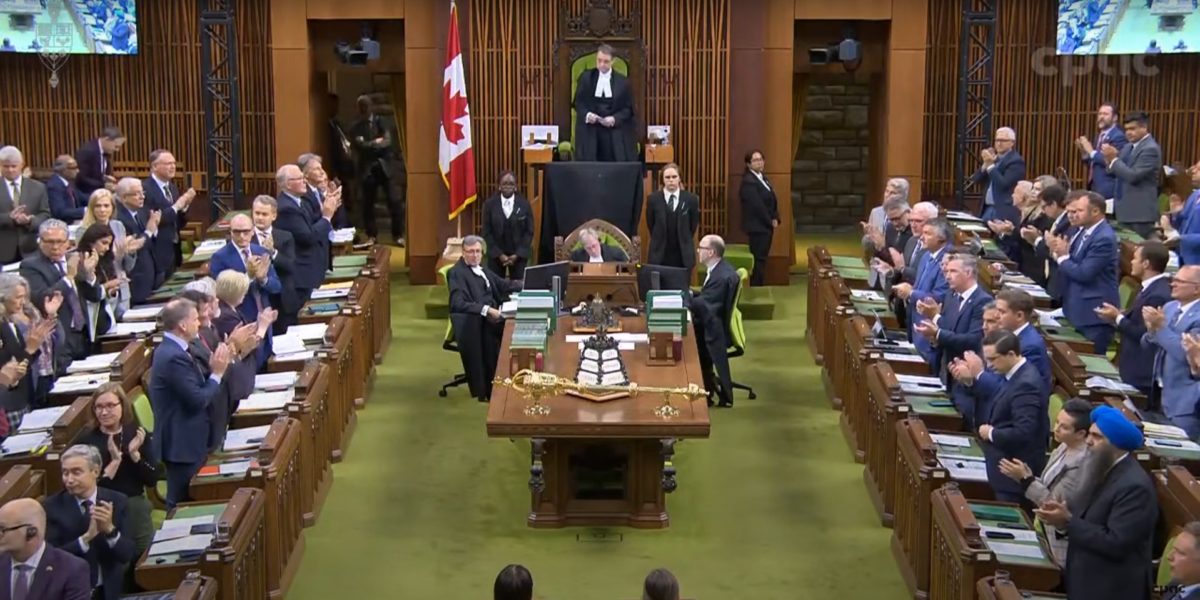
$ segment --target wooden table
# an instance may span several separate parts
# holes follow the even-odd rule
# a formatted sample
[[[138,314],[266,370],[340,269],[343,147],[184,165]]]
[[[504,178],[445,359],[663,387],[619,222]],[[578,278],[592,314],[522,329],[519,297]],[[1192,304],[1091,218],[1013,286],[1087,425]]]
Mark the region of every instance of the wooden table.
[[[708,408],[704,400],[672,400],[680,415],[664,419],[653,412],[663,401],[655,394],[598,403],[565,394],[541,400],[551,411],[542,417],[524,414],[529,401],[517,392],[496,384],[491,397],[485,429],[490,437],[531,439],[532,450],[530,526],[551,528],[569,526],[629,526],[641,528],[665,528],[669,523],[664,494],[675,488],[674,467],[670,464],[677,438],[708,438],[710,430]],[[631,380],[643,386],[684,387],[691,383],[703,386],[694,330],[688,325],[683,361],[671,366],[647,366],[648,344],[637,344],[634,350],[621,352]],[[573,380],[578,360],[578,344],[565,342],[574,317],[563,316],[547,347],[544,371]],[[506,377],[511,359],[510,346],[514,323],[506,323],[496,377]],[[625,332],[646,332],[644,316],[621,318]]]

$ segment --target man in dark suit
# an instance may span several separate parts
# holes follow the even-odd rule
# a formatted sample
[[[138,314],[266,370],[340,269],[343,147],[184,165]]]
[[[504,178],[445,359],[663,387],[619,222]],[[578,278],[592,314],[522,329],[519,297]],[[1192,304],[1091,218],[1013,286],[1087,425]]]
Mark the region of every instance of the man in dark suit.
[[[127,515],[127,499],[125,494],[97,486],[103,466],[99,450],[91,445],[75,445],[64,451],[60,459],[64,490],[44,498],[43,503],[47,517],[47,539],[50,543],[88,561],[94,597],[106,600],[118,600],[122,594],[125,571],[129,563],[137,558],[134,537],[130,531]]]
[[[596,68],[585,71],[578,77],[574,102],[576,116],[574,138],[574,159],[582,161],[630,162],[637,161],[634,105],[632,88],[625,76],[615,72],[613,65],[614,49],[606,44],[601,44],[596,51]]]
[[[5,503],[0,509],[0,598],[16,600],[54,599],[59,600],[88,600],[92,598],[93,587],[89,579],[89,567],[87,561],[46,543],[47,516],[40,503],[32,498],[18,498]]]
[[[1090,457],[1085,464],[1079,488],[1067,501],[1047,500],[1034,512],[1046,524],[1067,532],[1069,548],[1063,573],[1063,581],[1069,597],[1092,600],[1148,600],[1153,579],[1151,546],[1158,514],[1156,494],[1150,476],[1130,454],[1143,446],[1142,432],[1115,408],[1102,404],[1093,410],[1088,442]]]
[[[1142,312],[1143,307],[1160,308],[1171,300],[1170,279],[1166,272],[1170,252],[1161,242],[1147,241],[1141,243],[1135,250],[1131,265],[1132,276],[1140,280],[1142,286],[1128,311],[1123,312],[1113,304],[1104,302],[1096,313],[1104,320],[1114,325],[1120,335],[1120,350],[1118,354],[1118,366],[1121,380],[1137,388],[1150,397],[1153,380],[1153,361],[1147,360],[1147,354],[1150,350],[1143,347],[1142,340],[1147,331]]]
[[[339,189],[341,184],[336,181],[331,182],[327,173],[323,167],[323,160],[321,156],[313,153],[304,153],[298,157],[297,164],[305,175],[307,187],[306,199],[310,200],[310,208],[314,209],[314,214],[319,214],[321,205],[331,186],[335,189]],[[339,204],[331,220],[334,229],[352,227],[343,202]]]
[[[160,313],[165,338],[154,351],[151,368],[149,394],[156,421],[156,430],[152,439],[155,454],[162,457],[167,473],[167,509],[187,499],[190,481],[203,465],[208,454],[210,429],[209,404],[217,398],[221,388],[221,382],[232,356],[226,344],[220,344],[213,352],[209,364],[211,375],[204,377],[201,367],[188,352],[188,344],[199,334],[200,320],[197,305],[189,300],[177,299],[169,302]]]
[[[910,223],[911,210],[906,200],[898,196],[892,196],[885,200],[882,206],[885,222],[882,228],[868,227],[868,232],[863,239],[865,251],[873,255],[871,261],[875,272],[882,272],[894,267],[895,256],[892,252],[903,253],[912,238],[920,235],[914,235],[914,230]]]
[[[693,325],[696,329],[697,347],[706,389],[711,394],[715,392],[719,400],[717,405],[723,407],[733,407],[732,384],[727,352],[731,343],[730,318],[740,281],[732,265],[723,260],[725,245],[721,237],[714,235],[703,236],[697,251],[698,258],[706,267],[706,278],[700,293],[692,297],[689,302]]]
[[[661,170],[663,188],[649,195],[646,218],[650,239],[648,263],[652,264],[693,269],[696,259],[694,240],[700,221],[698,196],[682,189],[680,170],[677,164],[670,163]]]
[[[1171,580],[1168,586],[1169,590],[1162,595],[1162,600],[1200,600],[1200,521],[1193,521],[1186,524],[1183,529],[1176,537],[1172,546],[1164,559],[1170,564]]]
[[[1003,288],[995,295],[1000,328],[1015,333],[1021,346],[1021,355],[1036,368],[1042,379],[1044,392],[1048,395],[1052,391],[1053,374],[1045,340],[1032,323],[1036,316],[1034,298],[1027,292],[1017,288]]]
[[[777,198],[763,171],[765,167],[765,157],[760,150],[751,150],[745,154],[745,170],[739,190],[739,195],[742,211],[742,229],[747,235],[751,252],[754,258],[754,265],[749,284],[755,286],[764,285],[770,247],[772,243],[773,233],[780,223]],[[897,246],[902,250],[905,244],[901,242]]]
[[[621,248],[600,242],[598,231],[590,229],[584,229],[579,236],[581,247],[572,251],[569,259],[573,262],[593,263],[614,262],[629,262],[629,257]]]
[[[398,136],[393,129],[378,112],[378,108],[366,94],[357,99],[359,118],[351,127],[349,131],[355,159],[355,175],[358,180],[360,211],[368,237],[374,239],[378,233],[376,211],[376,193],[382,188],[387,206],[393,239],[400,246],[404,246],[405,220],[404,191],[406,180],[403,158],[400,154]],[[393,178],[399,184],[400,194],[393,187]]]
[[[260,311],[270,306],[269,301],[270,294],[280,294],[282,287],[274,267],[271,263],[269,251],[252,242],[255,234],[253,220],[248,216],[239,213],[230,219],[230,240],[226,245],[215,252],[210,261],[210,274],[215,279],[222,271],[231,270],[248,274],[251,280],[250,288],[238,310],[248,322],[256,322]]]
[[[0,148],[0,212],[0,263],[6,264],[14,262],[36,250],[36,236],[38,229],[44,221],[50,218],[50,208],[45,186],[39,181],[23,176],[24,160],[21,151],[11,145]]]
[[[122,223],[128,235],[146,238],[146,242],[138,250],[134,268],[129,272],[131,303],[135,305],[143,303],[167,278],[167,265],[159,262],[165,259],[156,241],[159,237],[162,211],[150,209],[146,204],[146,199],[142,183],[134,178],[123,178],[117,183],[116,192],[117,201],[114,207],[114,217]]]
[[[1154,137],[1148,133],[1148,116],[1143,112],[1133,112],[1125,118],[1124,128],[1129,144],[1121,148],[1111,144],[1104,144],[1100,150],[1107,167],[1108,173],[1119,180],[1114,199],[1114,212],[1118,222],[1147,239],[1153,233],[1159,220],[1158,191],[1162,165],[1162,152]]]
[[[97,282],[95,271],[98,260],[96,255],[82,256],[76,252],[67,256],[68,230],[66,223],[53,219],[43,222],[39,235],[39,251],[25,258],[21,263],[19,271],[29,284],[30,297],[40,304],[47,295],[56,292],[61,293],[64,302],[58,313],[58,319],[65,336],[66,355],[75,359],[86,357],[89,347],[87,330],[86,301],[99,302],[103,299],[103,288]]]
[[[59,155],[53,165],[54,175],[45,183],[52,217],[70,223],[81,220],[85,214],[89,199],[88,195],[79,190],[75,183],[79,170],[76,160],[70,155]]]
[[[313,290],[323,284],[326,271],[330,264],[330,242],[329,235],[332,230],[332,218],[340,201],[340,191],[326,195],[319,214],[313,215],[304,198],[307,186],[303,173],[296,165],[289,164],[279,168],[276,177],[280,192],[277,198],[278,213],[275,228],[289,232],[294,239],[296,249],[293,281],[297,306],[297,310],[308,300]]]
[[[158,149],[150,154],[150,176],[142,181],[146,207],[152,211],[158,211],[160,215],[158,234],[154,241],[156,261],[169,277],[182,262],[181,244],[179,230],[187,225],[187,212],[196,195],[195,189],[191,188],[181,194],[178,188],[173,181],[176,174],[176,159],[168,150]]]
[[[1046,459],[1046,445],[1049,434],[1047,411],[1049,394],[1042,376],[1033,365],[1022,356],[1020,342],[1015,334],[1002,329],[985,336],[982,343],[984,358],[991,368],[1006,380],[977,418],[979,438],[983,443],[988,479],[998,501],[1026,503],[1023,491],[1019,484],[1001,473],[998,466],[1001,459],[1018,459],[1028,465],[1033,472],[1042,472]]]
[[[1066,189],[1055,183],[1044,188],[1038,193],[1039,209],[1025,216],[1017,232],[1020,238],[1018,270],[1044,288],[1054,298],[1054,293],[1049,287],[1048,251],[1042,238],[1045,231],[1054,229],[1055,224],[1060,222],[1062,228],[1070,225],[1065,216],[1065,205]],[[1056,262],[1053,269],[1057,269]]]
[[[512,171],[505,170],[501,174],[497,193],[486,200],[483,207],[482,236],[486,242],[489,268],[495,272],[513,279],[522,279],[530,254],[534,231],[532,205],[522,194],[518,193],[515,175]]]
[[[119,128],[114,126],[105,127],[100,137],[84,143],[74,154],[79,167],[79,174],[76,180],[76,184],[80,191],[88,195],[98,189],[109,188],[116,185],[116,181],[113,175],[113,155],[120,150],[126,140],[125,136]]]
[[[1085,136],[1080,136],[1074,144],[1080,150],[1082,161],[1088,164],[1088,189],[1099,194],[1106,199],[1115,198],[1120,182],[1107,169],[1107,161],[1098,149],[1106,145],[1114,147],[1119,153],[1128,143],[1123,128],[1118,125],[1119,114],[1114,103],[1106,101],[1099,106],[1096,116],[1097,136],[1094,143]]]
[[[942,262],[953,234],[952,226],[945,219],[937,218],[927,222],[922,229],[922,251],[918,257],[914,255],[917,265],[916,277],[913,283],[902,282],[895,285],[892,290],[897,298],[906,304],[906,311],[909,316],[909,336],[919,352],[931,365],[939,364],[927,337],[916,333],[914,326],[923,319],[917,309],[917,302],[929,298],[936,303],[941,303],[948,290],[948,285],[942,269]]]
[[[273,227],[278,211],[278,204],[275,198],[267,195],[261,195],[255,198],[252,207],[252,218],[255,230],[253,243],[267,250],[271,263],[275,270],[280,284],[279,292],[270,294],[270,304],[280,313],[273,326],[273,330],[276,334],[283,333],[290,325],[295,324],[300,305],[297,301],[294,283],[295,267],[295,240],[289,232]]]
[[[1169,195],[1170,216],[1164,215],[1166,222],[1162,227],[1169,236],[1173,229],[1178,235],[1178,250],[1180,261],[1182,265],[1200,264],[1200,162],[1196,162],[1186,170],[1194,190],[1183,199],[1180,193],[1173,193]]]
[[[992,302],[992,296],[978,285],[976,259],[968,255],[953,255],[947,261],[943,271],[949,288],[943,303],[939,303],[930,298],[921,299],[916,306],[924,320],[914,326],[914,331],[928,340],[933,349],[932,372],[946,380],[951,396],[967,424],[974,421],[974,404],[970,399],[970,391],[961,388],[949,375],[949,365],[969,351],[978,351],[983,337],[982,327],[984,307]]]
[[[520,290],[520,284],[500,277],[482,264],[483,252],[483,238],[469,234],[462,240],[463,257],[447,271],[449,294],[450,318],[463,367],[468,379],[471,395],[481,402],[489,402],[503,333],[503,317],[498,309],[511,293]]]
[[[1075,231],[1071,237],[1047,235],[1045,239],[1053,258],[1057,262],[1062,294],[1064,315],[1084,337],[1093,342],[1096,354],[1105,354],[1114,333],[1113,328],[1096,313],[1105,302],[1115,305],[1119,302],[1118,278],[1119,266],[1118,240],[1115,233],[1104,217],[1105,201],[1098,193],[1076,190],[1068,194],[1067,215]]]
[[[894,252],[889,248],[890,261],[874,261],[872,266],[880,275],[879,281],[881,289],[889,298],[893,310],[902,326],[907,329],[909,321],[906,302],[891,293],[894,286],[901,283],[914,284],[917,279],[917,266],[923,262],[925,250],[922,240],[925,224],[931,220],[937,218],[938,208],[930,202],[920,202],[912,206],[908,216],[908,223],[911,235],[901,252]]]
[[[994,148],[987,148],[981,151],[982,166],[971,178],[974,183],[987,183],[980,217],[986,222],[994,219],[994,207],[1013,205],[1012,194],[1018,182],[1026,178],[1026,164],[1024,158],[1015,150],[1016,136],[1014,129],[1002,127],[995,131]]]
[[[1172,424],[1181,428],[1193,439],[1200,439],[1200,384],[1192,373],[1183,339],[1200,334],[1200,265],[1184,265],[1170,280],[1172,300],[1159,309],[1143,307],[1143,318],[1147,332],[1142,341],[1142,348],[1147,350],[1145,358],[1154,352],[1151,403],[1161,403],[1162,411]]]

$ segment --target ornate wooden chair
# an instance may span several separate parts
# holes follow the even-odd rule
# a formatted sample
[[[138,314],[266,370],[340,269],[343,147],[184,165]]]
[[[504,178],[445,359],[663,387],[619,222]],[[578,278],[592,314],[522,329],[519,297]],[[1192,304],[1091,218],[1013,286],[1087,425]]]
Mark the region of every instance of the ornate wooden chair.
[[[640,261],[641,253],[641,242],[638,236],[629,236],[613,224],[603,219],[591,219],[578,227],[565,237],[555,235],[554,242],[554,249],[555,261],[569,261],[571,252],[583,245],[579,238],[581,231],[590,228],[596,230],[599,234],[601,243],[620,247],[633,262]]]

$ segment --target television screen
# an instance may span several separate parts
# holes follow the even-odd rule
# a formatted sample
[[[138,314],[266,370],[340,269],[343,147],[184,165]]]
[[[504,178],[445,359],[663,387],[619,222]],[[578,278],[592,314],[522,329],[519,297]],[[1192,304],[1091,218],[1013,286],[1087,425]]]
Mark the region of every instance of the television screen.
[[[0,51],[26,53],[89,54],[137,54],[137,45],[136,0],[0,0]]]
[[[1185,53],[1200,51],[1200,0],[1059,0],[1056,37],[1058,54],[1091,55],[1124,54]]]

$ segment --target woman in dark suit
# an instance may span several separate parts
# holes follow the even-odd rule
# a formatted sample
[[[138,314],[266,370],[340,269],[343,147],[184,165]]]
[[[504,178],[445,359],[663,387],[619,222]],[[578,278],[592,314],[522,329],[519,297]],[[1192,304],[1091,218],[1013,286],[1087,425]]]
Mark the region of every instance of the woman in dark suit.
[[[115,236],[109,225],[95,222],[83,232],[78,243],[79,252],[95,252],[99,258],[95,271],[97,282],[104,289],[104,296],[100,302],[88,302],[85,311],[89,326],[89,340],[92,345],[92,352],[101,352],[98,338],[110,330],[119,317],[123,279],[124,274],[118,271],[113,246]]]
[[[30,301],[28,284],[24,278],[14,273],[0,274],[0,344],[4,361],[14,360],[26,363],[26,370],[22,377],[10,387],[0,390],[0,405],[13,432],[18,428],[24,415],[40,405],[40,401],[52,386],[55,374],[55,345],[62,349],[61,334],[56,340],[57,312],[63,301],[62,295],[58,292],[44,296],[42,309],[43,317]]]
[[[254,374],[260,369],[265,369],[268,352],[267,336],[271,336],[271,327],[277,315],[276,310],[267,308],[259,312],[258,323],[247,321],[238,309],[249,290],[251,283],[247,274],[231,270],[225,270],[216,278],[215,291],[217,302],[216,314],[212,320],[212,325],[220,338],[233,345],[234,355],[238,362],[230,365],[231,371],[227,371],[226,377],[238,378],[244,375],[243,371],[248,371],[251,387]],[[238,330],[245,327],[245,331]]]
[[[764,174],[765,160],[761,150],[751,150],[745,154],[745,170],[739,192],[742,208],[743,230],[747,235],[751,252],[754,258],[754,266],[750,281],[751,285],[758,286],[764,285],[767,260],[774,230],[780,224],[776,194]]]
[[[514,280],[521,280],[530,255],[534,232],[533,216],[530,202],[517,191],[517,183],[513,171],[504,170],[501,174],[497,193],[486,200],[483,208],[482,236],[486,243],[486,250],[489,260],[488,267],[496,273]]]

